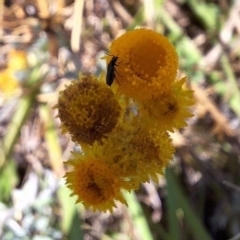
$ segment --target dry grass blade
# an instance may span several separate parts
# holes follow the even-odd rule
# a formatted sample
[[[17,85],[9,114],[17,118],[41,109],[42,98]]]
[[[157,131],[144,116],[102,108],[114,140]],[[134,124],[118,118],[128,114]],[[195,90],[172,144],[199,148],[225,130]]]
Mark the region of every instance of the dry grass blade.
[[[48,19],[50,16],[48,4],[48,1],[44,0],[37,0],[37,3],[39,11],[39,16],[43,19]]]
[[[4,6],[3,8],[4,2],[3,0],[0,0],[0,36],[2,36],[2,26],[3,12]]]
[[[130,25],[132,23],[133,19],[132,17],[120,3],[118,0],[111,0],[111,3],[113,8],[117,13],[120,17],[125,25]]]
[[[80,38],[82,30],[82,16],[83,12],[84,0],[76,0],[74,4],[73,22],[72,26],[73,26],[72,30],[71,39],[71,47],[73,52],[78,52],[80,49]]]
[[[219,111],[217,107],[209,98],[204,90],[200,88],[197,84],[192,84],[192,88],[195,92],[194,94],[197,101],[197,104],[201,105],[201,106],[205,112],[209,112],[214,120],[215,124],[215,126],[213,130],[214,133],[219,135],[221,138],[224,134],[228,136],[233,136],[235,135],[233,130],[229,125],[228,121],[224,115]]]

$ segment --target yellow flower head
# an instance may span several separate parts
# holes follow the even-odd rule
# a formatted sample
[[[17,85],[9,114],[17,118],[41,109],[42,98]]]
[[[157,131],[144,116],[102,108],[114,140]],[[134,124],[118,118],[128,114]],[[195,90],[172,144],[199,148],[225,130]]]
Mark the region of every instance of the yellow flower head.
[[[59,113],[58,115],[62,123],[62,128],[63,132],[69,132],[72,136],[73,141],[81,144],[82,143],[92,144],[95,140],[100,142],[105,136],[105,134],[109,133],[117,124],[121,109],[113,93],[110,88],[106,86],[103,82],[98,80],[95,76],[91,75],[81,77],[79,80],[74,80],[64,91],[60,92],[58,103],[55,108],[58,108]]]
[[[189,111],[189,107],[194,104],[193,91],[188,89],[183,89],[183,85],[186,81],[186,77],[178,81],[174,82],[170,91],[164,93],[159,95],[159,96],[148,101],[143,102],[144,108],[142,111],[147,111],[150,118],[152,118],[153,122],[157,124],[160,128],[164,130],[173,131],[173,128],[178,129],[187,125],[186,119],[194,115]]]
[[[17,91],[20,85],[20,84],[17,78],[15,77],[13,72],[11,71],[13,70],[5,69],[1,71],[0,72],[0,91],[7,95],[11,95]]]
[[[8,61],[7,65],[8,69],[14,70],[14,71],[26,69],[28,66],[27,55],[26,51],[22,50],[19,50],[13,49],[9,52],[8,57]]]
[[[111,212],[115,206],[115,201],[119,201],[126,205],[126,202],[122,194],[121,189],[125,184],[121,179],[116,169],[112,168],[102,161],[101,160],[88,157],[76,152],[74,152],[71,159],[66,163],[71,166],[72,166],[72,170],[66,173],[66,181],[69,188],[73,191],[71,195],[77,195],[77,202],[82,202],[86,208],[90,208],[94,211],[98,211],[97,210],[105,212],[108,210]]]
[[[97,143],[88,151],[95,152],[100,157],[105,154],[104,160],[109,166],[118,168],[122,178],[128,183],[128,187],[133,190],[138,189],[141,182],[148,182],[150,177],[156,181],[156,174],[162,174],[165,167],[171,161],[174,149],[170,138],[166,131],[158,131],[158,129],[149,129],[135,123],[134,125],[126,127],[119,127],[113,131],[100,147]]]
[[[0,91],[7,95],[11,95],[16,93],[20,91],[20,82],[15,75],[17,70],[18,71],[27,69],[28,66],[27,55],[26,51],[13,49],[8,53],[8,57],[7,68],[1,71],[0,72]]]
[[[158,129],[141,129],[141,131],[133,135],[130,141],[125,141],[125,152],[119,158],[118,164],[121,164],[122,173],[126,177],[131,177],[132,181],[138,181],[139,183],[144,182],[148,182],[150,176],[157,183],[157,174],[163,174],[163,171],[167,164],[171,161],[174,151],[171,140],[168,134],[164,131],[158,131]]]
[[[118,57],[117,65],[115,65],[115,78],[118,80],[114,83],[119,83],[118,86],[120,92],[139,101],[149,99],[156,95],[169,89],[176,76],[178,65],[178,58],[174,47],[166,37],[151,30],[142,28],[127,32],[115,40],[110,47],[110,55],[105,57],[108,65],[114,56]]]

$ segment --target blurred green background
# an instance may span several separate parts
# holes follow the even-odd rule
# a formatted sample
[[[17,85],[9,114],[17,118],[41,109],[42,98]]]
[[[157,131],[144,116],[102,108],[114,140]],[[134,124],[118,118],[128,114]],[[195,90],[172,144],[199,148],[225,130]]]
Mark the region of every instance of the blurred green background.
[[[235,240],[240,239],[240,128],[240,0],[108,0],[51,0],[13,0],[6,1],[0,0],[0,184],[0,239],[5,240],[19,239],[49,240],[53,239],[86,240],[162,240]],[[69,198],[70,191],[64,186],[64,169],[63,162],[67,160],[74,147],[69,136],[60,134],[57,112],[53,108],[57,101],[59,91],[63,89],[65,84],[77,77],[78,72],[98,74],[107,67],[101,58],[107,52],[111,41],[123,33],[138,27],[147,27],[167,36],[177,49],[180,63],[179,76],[188,76],[188,84],[195,92],[196,103],[192,110],[195,116],[188,121],[189,126],[171,135],[176,149],[176,153],[168,168],[165,175],[161,177],[159,187],[151,183],[143,184],[138,192],[126,195],[129,207],[119,205],[114,214],[93,213],[83,208],[80,204],[75,205],[75,197]]]

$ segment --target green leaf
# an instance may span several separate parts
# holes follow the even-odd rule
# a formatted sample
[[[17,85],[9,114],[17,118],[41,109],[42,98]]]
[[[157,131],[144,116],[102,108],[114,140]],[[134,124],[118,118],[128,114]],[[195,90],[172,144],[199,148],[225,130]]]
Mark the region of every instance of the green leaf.
[[[167,189],[168,195],[167,202],[168,200],[169,211],[169,215],[170,233],[173,240],[177,239],[181,239],[179,238],[180,232],[180,226],[178,222],[177,214],[186,222],[191,232],[194,237],[194,239],[205,240],[210,240],[212,239],[199,219],[190,206],[190,204],[183,192],[183,190],[178,182],[176,177],[174,174],[173,170],[171,168],[167,168],[166,171]]]

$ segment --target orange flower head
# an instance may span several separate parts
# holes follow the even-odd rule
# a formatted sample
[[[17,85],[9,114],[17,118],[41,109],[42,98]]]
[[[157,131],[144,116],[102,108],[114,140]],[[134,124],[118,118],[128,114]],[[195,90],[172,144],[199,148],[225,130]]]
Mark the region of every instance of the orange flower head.
[[[126,205],[126,202],[122,194],[122,190],[121,189],[125,183],[120,178],[116,169],[112,168],[102,161],[101,160],[88,157],[76,152],[74,152],[71,159],[66,164],[72,166],[72,170],[66,173],[66,181],[69,188],[73,191],[71,195],[77,195],[77,202],[82,202],[86,208],[90,208],[94,211],[101,211],[106,212],[108,209],[111,213],[116,206],[114,201],[119,201]]]
[[[120,92],[139,101],[150,99],[154,96],[169,89],[177,74],[178,62],[177,54],[174,47],[166,37],[149,29],[142,28],[127,32],[115,40],[110,47],[110,55],[105,56],[108,67],[114,56],[118,58],[115,65],[115,83],[117,83]]]

